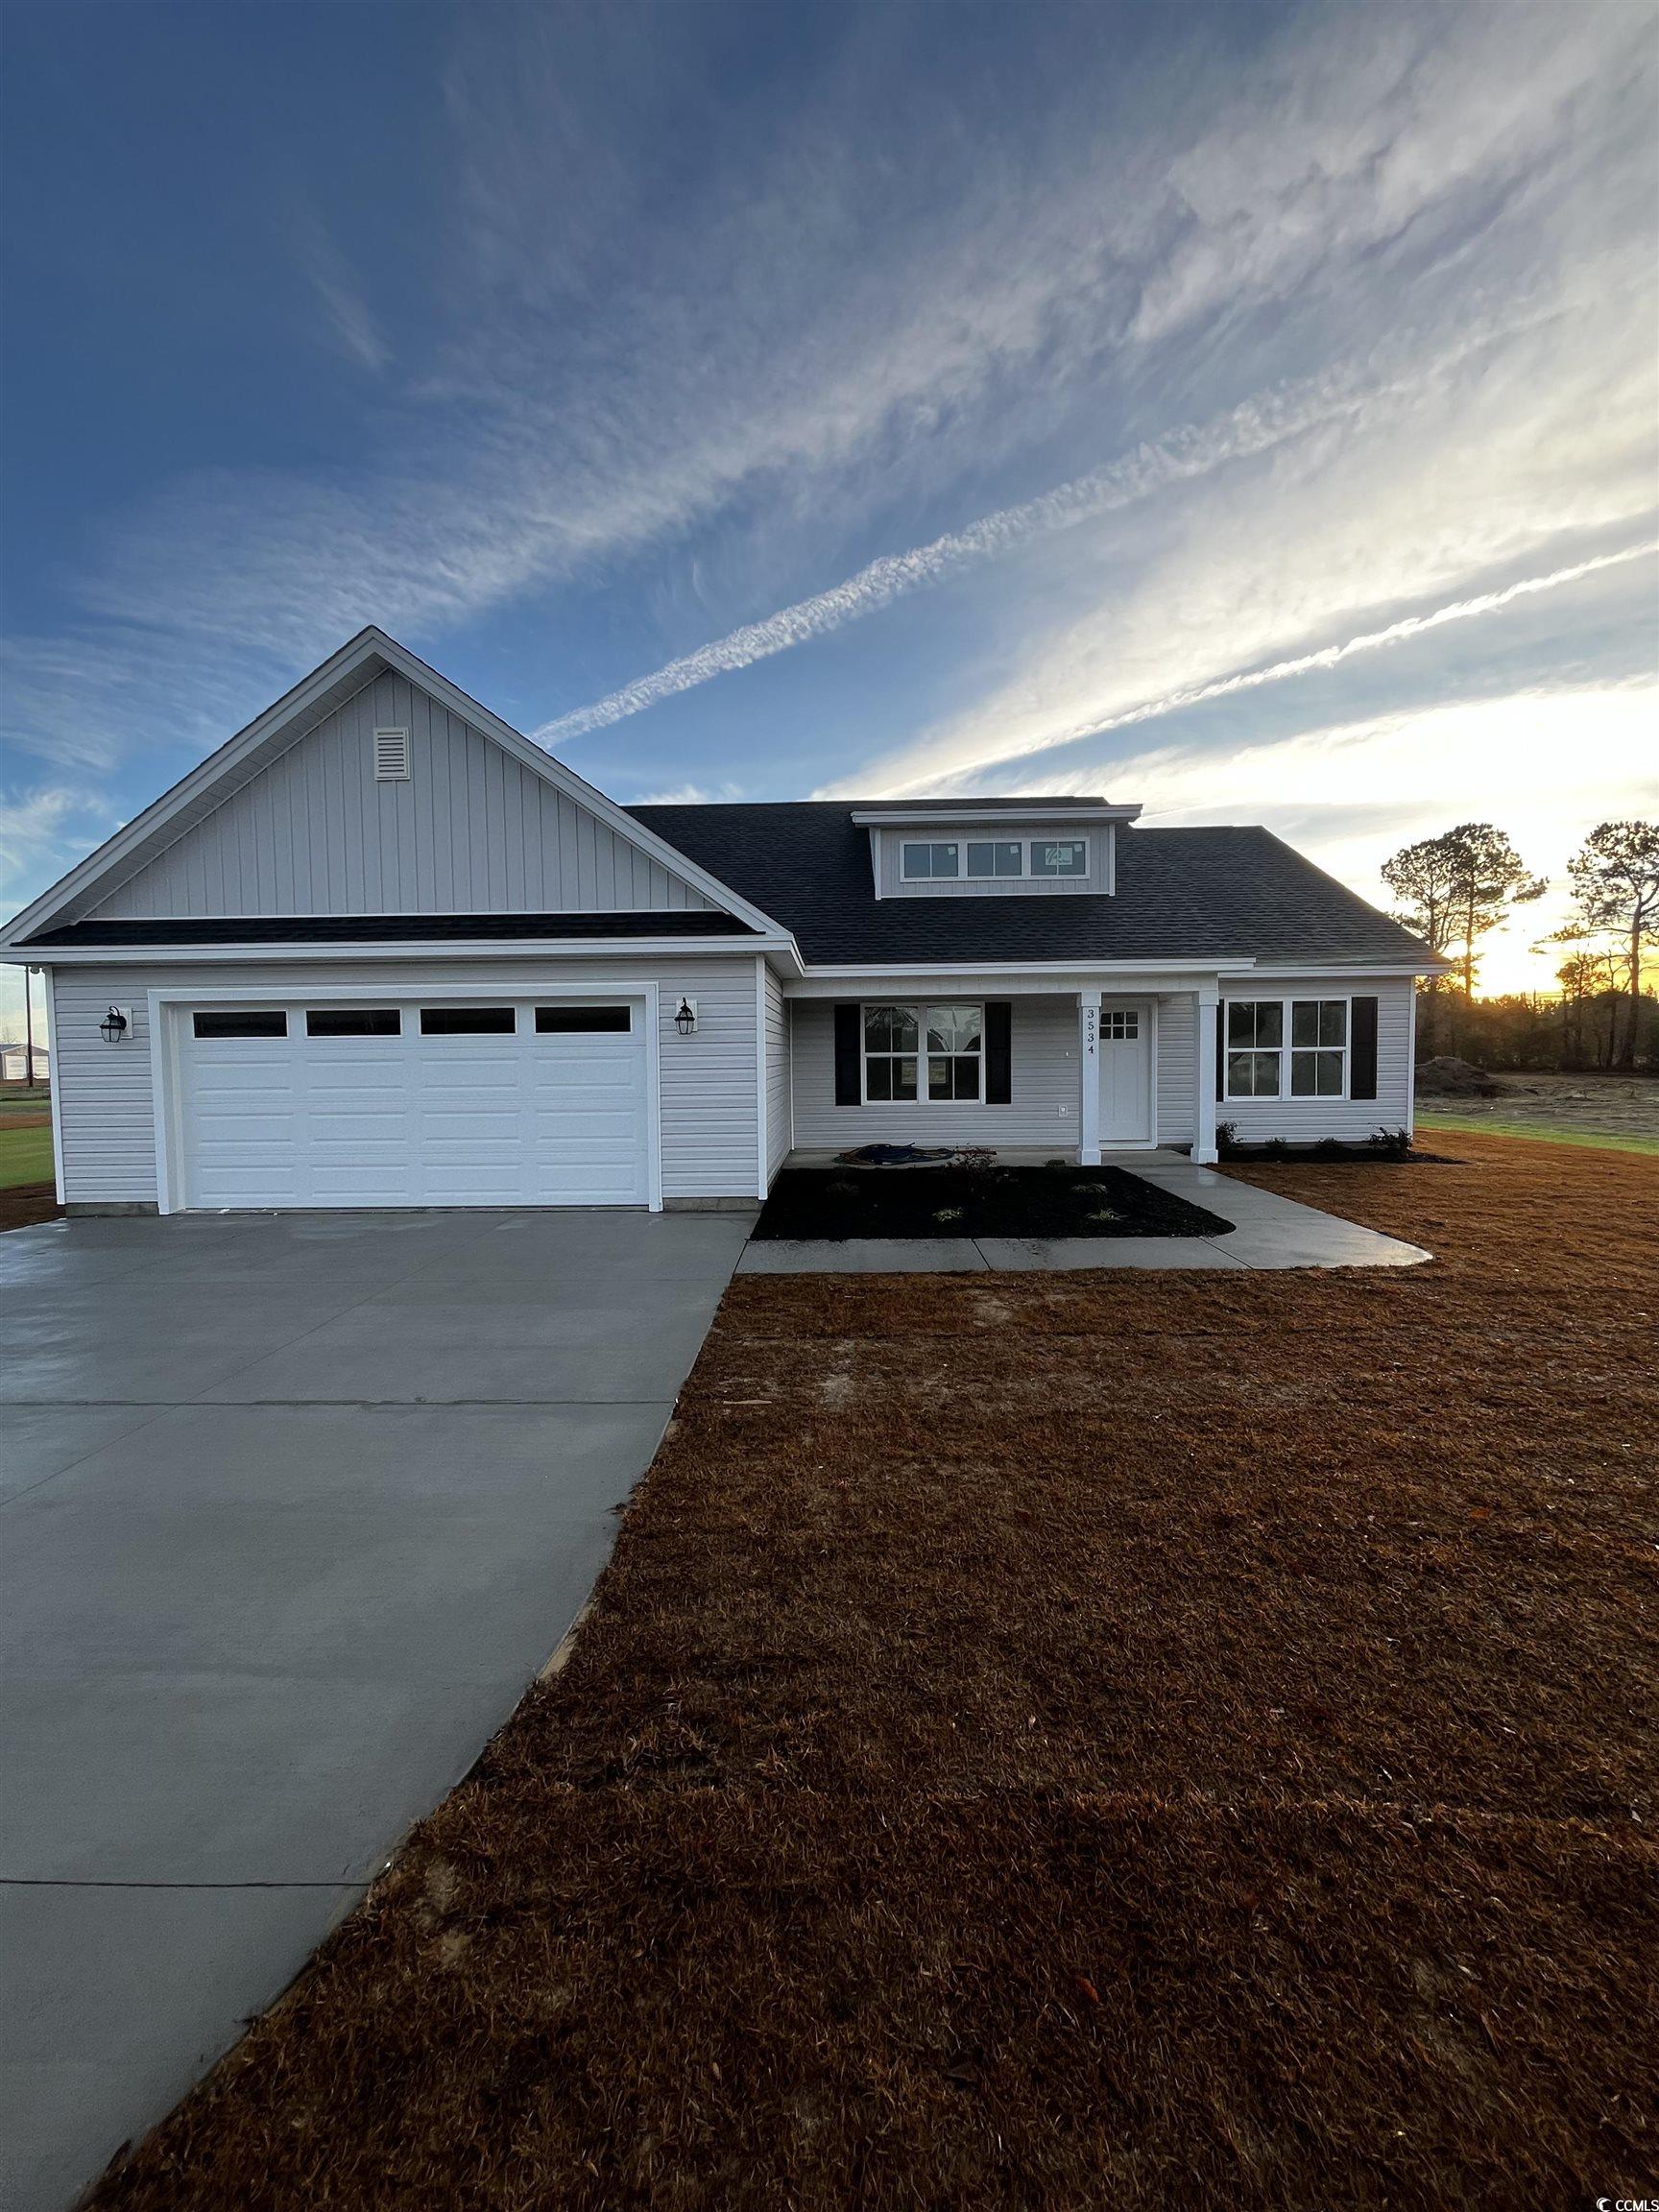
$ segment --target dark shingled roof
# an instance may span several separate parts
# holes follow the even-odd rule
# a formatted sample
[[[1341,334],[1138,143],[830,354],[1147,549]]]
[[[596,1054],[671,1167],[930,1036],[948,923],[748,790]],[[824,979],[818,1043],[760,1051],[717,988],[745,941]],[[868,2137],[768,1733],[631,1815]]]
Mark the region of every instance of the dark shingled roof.
[[[747,939],[756,933],[748,924],[723,912],[698,909],[652,909],[615,912],[495,913],[449,915],[410,914],[317,917],[239,917],[181,920],[90,918],[42,932],[26,941],[33,947],[101,948],[311,943],[373,944],[400,942],[620,939],[629,938]]]
[[[789,804],[659,805],[629,808],[636,819],[796,934],[805,960],[814,965],[1206,959],[1245,956],[1265,962],[1345,959],[1411,962],[1428,956],[1417,940],[1266,830],[1259,828],[1141,829],[1119,826],[1116,893],[875,899],[868,830],[855,828],[844,801]]]

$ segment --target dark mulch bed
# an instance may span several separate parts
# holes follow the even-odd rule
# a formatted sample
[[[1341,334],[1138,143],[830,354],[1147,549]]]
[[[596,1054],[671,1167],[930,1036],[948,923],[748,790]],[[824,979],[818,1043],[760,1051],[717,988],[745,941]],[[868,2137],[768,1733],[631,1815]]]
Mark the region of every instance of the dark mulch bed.
[[[1342,1166],[1362,1165],[1391,1166],[1425,1165],[1440,1166],[1456,1164],[1450,1156],[1420,1150],[1414,1146],[1406,1154],[1366,1144],[1350,1144],[1333,1140],[1307,1144],[1270,1143],[1226,1145],[1221,1152],[1221,1165]]]
[[[753,1233],[757,1238],[840,1242],[853,1238],[1199,1237],[1230,1234],[1234,1224],[1114,1166],[942,1166],[787,1169],[777,1180]]]
[[[1434,1250],[1434,1264],[1403,1271],[735,1279],[563,1672],[538,1688],[289,1996],[101,2188],[104,2212],[1155,2212],[1225,2205],[1237,2212],[1513,2212],[1651,2194],[1659,2164],[1652,1966],[1659,1950],[1659,1554],[1653,1550],[1659,1270],[1651,1161],[1479,1136],[1431,1176],[1254,1168],[1244,1175]]]

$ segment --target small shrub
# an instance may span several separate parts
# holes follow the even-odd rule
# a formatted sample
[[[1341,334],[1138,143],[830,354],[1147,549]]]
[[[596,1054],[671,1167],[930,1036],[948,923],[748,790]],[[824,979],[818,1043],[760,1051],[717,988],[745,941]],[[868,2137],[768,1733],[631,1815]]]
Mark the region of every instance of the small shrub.
[[[1215,1128],[1215,1140],[1218,1156],[1223,1160],[1233,1157],[1238,1149],[1238,1135],[1236,1122],[1229,1120],[1218,1121]]]
[[[1318,1142],[1313,1148],[1315,1158],[1329,1160],[1346,1157],[1348,1147],[1337,1139],[1327,1137]]]
[[[1396,1129],[1380,1128],[1367,1140],[1371,1150],[1380,1157],[1393,1161],[1407,1161],[1412,1157],[1413,1142],[1409,1131],[1403,1126]]]
[[[1288,1155],[1290,1147],[1286,1139],[1275,1137],[1266,1141],[1263,1147],[1265,1153],[1275,1159],[1280,1159]]]

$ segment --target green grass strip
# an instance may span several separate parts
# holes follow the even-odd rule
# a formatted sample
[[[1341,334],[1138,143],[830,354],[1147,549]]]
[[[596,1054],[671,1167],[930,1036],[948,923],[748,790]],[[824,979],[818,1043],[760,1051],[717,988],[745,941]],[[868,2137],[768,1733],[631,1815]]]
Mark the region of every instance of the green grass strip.
[[[52,1180],[54,1173],[52,1132],[49,1126],[0,1129],[0,1190]]]
[[[1417,1127],[1536,1140],[1545,1142],[1659,1155],[1659,1138],[1637,1134],[1613,1134],[1598,1131],[1564,1128],[1536,1123],[1447,1111],[1418,1108]]]

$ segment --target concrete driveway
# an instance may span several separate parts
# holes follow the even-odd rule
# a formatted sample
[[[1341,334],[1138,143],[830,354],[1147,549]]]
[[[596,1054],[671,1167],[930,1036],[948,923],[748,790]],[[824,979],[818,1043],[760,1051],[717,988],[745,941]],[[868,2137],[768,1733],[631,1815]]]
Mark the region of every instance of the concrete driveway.
[[[72,1221],[0,1237],[0,1976],[6,1987],[1,2116],[8,2212],[60,2212],[122,2142],[153,2123],[290,1979],[419,1817],[461,1776],[565,1632],[608,1554],[619,1503],[650,1461],[748,1233],[741,1214],[428,1213]]]

